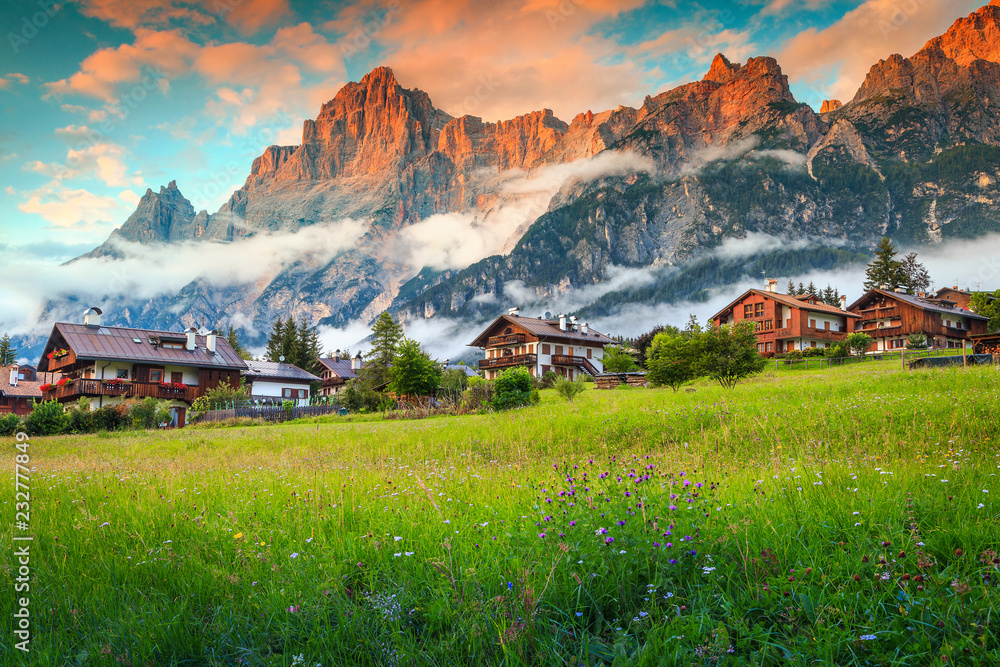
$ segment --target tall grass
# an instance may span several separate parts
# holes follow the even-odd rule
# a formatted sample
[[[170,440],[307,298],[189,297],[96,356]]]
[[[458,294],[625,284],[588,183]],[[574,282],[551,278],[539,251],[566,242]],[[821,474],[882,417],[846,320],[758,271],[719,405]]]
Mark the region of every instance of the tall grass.
[[[409,422],[334,417],[278,426],[38,439],[33,442],[33,526],[36,536],[32,664],[247,665],[812,664],[998,664],[996,581],[1000,534],[993,482],[998,471],[1000,373],[990,367],[901,373],[892,366],[868,364],[823,372],[767,374],[730,392],[702,383],[691,391],[645,390],[586,391],[570,404],[546,391],[541,405],[507,414],[435,418]],[[3,636],[4,653],[13,656],[10,636]]]

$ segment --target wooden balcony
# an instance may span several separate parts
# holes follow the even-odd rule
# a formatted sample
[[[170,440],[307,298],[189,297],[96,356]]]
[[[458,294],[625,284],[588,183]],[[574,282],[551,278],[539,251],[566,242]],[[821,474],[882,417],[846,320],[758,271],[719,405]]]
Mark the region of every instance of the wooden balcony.
[[[66,354],[57,358],[48,359],[48,368],[50,372],[59,372],[74,365],[76,362],[76,354],[71,350]]]
[[[537,355],[533,354],[525,354],[523,355],[511,355],[480,360],[479,365],[480,370],[503,368],[528,365],[533,367],[537,362]]]
[[[792,328],[783,328],[775,330],[775,340],[791,338],[807,338],[825,341],[840,341],[847,337],[847,332],[814,328],[810,327],[802,327],[799,332],[795,332]]]
[[[948,337],[953,338],[968,339],[970,335],[971,331],[964,328],[960,329],[952,327],[942,326],[942,334]]]
[[[865,329],[860,332],[863,333],[874,338],[883,338],[896,337],[904,335],[902,326],[895,326],[891,327]]]
[[[599,374],[596,368],[587,358],[573,355],[552,355],[551,360],[552,365],[557,366],[569,366],[583,369],[592,375]]]
[[[138,398],[152,397],[161,400],[181,400],[189,403],[204,393],[201,387],[195,386],[188,386],[184,389],[180,389],[158,383],[128,382],[124,383],[116,383],[92,379],[78,379],[69,384],[62,386],[55,386],[50,390],[43,393],[43,400],[58,400],[62,402],[72,401],[82,397],[96,397],[100,396]]]
[[[501,336],[496,336],[488,338],[488,346],[491,347],[497,346],[516,345],[524,344],[526,341],[526,335],[518,333]]]

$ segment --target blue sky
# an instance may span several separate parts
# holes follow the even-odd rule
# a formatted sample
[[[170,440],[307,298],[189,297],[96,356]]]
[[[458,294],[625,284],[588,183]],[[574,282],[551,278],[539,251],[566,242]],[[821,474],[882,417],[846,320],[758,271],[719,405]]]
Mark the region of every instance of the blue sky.
[[[818,107],[825,98],[850,99],[871,65],[896,51],[908,56],[982,2],[931,0],[749,0],[722,2],[571,0],[500,0],[491,4],[469,0],[366,0],[356,3],[279,0],[86,0],[64,4],[36,0],[4,3],[0,49],[0,174],[0,249],[56,263],[95,246],[126,219],[147,187],[156,189],[173,179],[196,208],[214,212],[245,179],[252,161],[268,144],[298,144],[303,118],[312,118],[346,81],[357,80],[377,64],[392,66],[402,86],[426,90],[438,107],[456,116],[466,112],[495,121],[548,106],[567,122],[578,112],[641,104],[644,97],[702,76],[717,51],[738,62],[755,55],[774,55],[787,73],[796,98]]]

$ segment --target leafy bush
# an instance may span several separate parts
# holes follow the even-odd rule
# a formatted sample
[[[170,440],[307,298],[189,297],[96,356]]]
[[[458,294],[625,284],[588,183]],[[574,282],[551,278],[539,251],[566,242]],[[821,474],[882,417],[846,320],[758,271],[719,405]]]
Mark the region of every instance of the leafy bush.
[[[533,391],[532,382],[532,377],[525,367],[514,367],[502,371],[493,382],[493,395],[490,406],[497,411],[506,410],[529,405],[537,399],[537,390]]]
[[[90,433],[95,431],[93,417],[89,400],[85,398],[80,398],[74,406],[66,412],[67,422],[67,430],[71,433]]]
[[[368,388],[358,380],[350,380],[338,395],[342,406],[350,412],[366,412],[370,413],[381,411],[385,396],[380,393]]]
[[[148,397],[132,406],[130,413],[130,420],[133,427],[139,429],[146,429],[146,430],[158,428],[161,423],[170,423],[171,419],[170,412],[168,408],[152,397]]]
[[[803,358],[803,354],[802,350],[790,350],[785,353],[785,358],[790,359],[797,360]]]
[[[555,388],[558,394],[570,402],[581,392],[585,389],[584,382],[582,378],[574,381],[563,378],[559,378],[555,384]]]
[[[806,358],[820,358],[825,356],[826,348],[814,347],[807,347],[803,352],[802,356]]]
[[[93,411],[91,416],[92,426],[95,432],[111,432],[125,429],[129,426],[128,407],[124,404],[118,404],[110,406],[104,406]]]
[[[40,402],[33,402],[33,409],[25,421],[25,427],[28,434],[42,436],[62,433],[66,430],[67,419],[62,406],[58,401],[52,400]]]
[[[833,345],[825,351],[826,358],[837,359],[845,358],[849,356],[849,351],[845,342],[840,342]]]
[[[546,372],[539,378],[535,379],[535,387],[541,389],[545,389],[554,387],[556,383],[560,378],[558,374],[551,370]]]
[[[215,409],[221,409],[236,401],[247,400],[249,397],[249,390],[245,385],[242,376],[238,387],[234,387],[229,384],[224,383],[209,389],[201,396],[195,399],[192,404],[192,409],[196,412],[203,412]]]
[[[20,416],[13,414],[7,414],[5,415],[0,415],[0,436],[14,436],[16,433],[24,431],[25,426]]]
[[[604,350],[603,367],[606,372],[630,372],[638,370],[639,367],[634,358],[625,349],[620,346],[609,346]]]
[[[928,347],[927,339],[925,335],[920,333],[911,333],[908,338],[906,345],[906,348],[912,350],[926,350]]]
[[[698,347],[698,334],[676,334],[666,331],[656,335],[647,351],[648,380],[655,386],[669,386],[675,391],[685,384],[697,378],[699,374],[697,367]]]
[[[873,338],[861,332],[850,333],[845,342],[847,347],[852,353],[860,356],[864,356],[874,342]]]

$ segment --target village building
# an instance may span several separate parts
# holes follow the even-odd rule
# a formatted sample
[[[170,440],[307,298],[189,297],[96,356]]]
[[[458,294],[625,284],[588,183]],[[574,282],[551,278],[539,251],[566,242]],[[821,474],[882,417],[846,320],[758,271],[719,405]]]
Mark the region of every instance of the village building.
[[[359,352],[354,358],[341,358],[339,348],[332,358],[320,358],[313,371],[320,376],[322,383],[318,392],[320,396],[327,398],[335,395],[344,389],[347,382],[358,378],[358,372],[365,366]]]
[[[925,294],[911,295],[886,289],[873,289],[852,304],[847,310],[861,317],[856,329],[876,339],[869,351],[874,352],[901,349],[905,348],[911,334],[923,334],[929,349],[959,349],[967,347],[972,335],[986,333],[988,319],[959,306],[950,299]]]
[[[957,286],[940,288],[932,298],[946,300],[961,308],[970,309],[971,300],[973,292],[966,290],[962,290]],[[931,295],[920,295],[928,297]]]
[[[43,394],[40,388],[43,384],[50,384],[56,382],[62,377],[58,374],[48,373],[39,374],[34,366],[14,364],[10,366],[0,367],[0,415],[11,414],[26,416],[33,410],[34,401],[43,401]]]
[[[590,328],[587,323],[579,324],[576,317],[561,315],[555,320],[525,317],[515,308],[493,321],[469,346],[485,350],[486,358],[479,361],[479,367],[487,380],[493,379],[506,368],[525,366],[534,377],[541,377],[550,370],[567,379],[575,379],[584,373],[595,376],[603,371],[604,348],[616,341]]]
[[[297,406],[306,406],[310,404],[312,382],[320,382],[320,378],[290,363],[246,360],[247,370],[241,372],[250,395],[250,400],[260,403],[270,403],[281,404],[287,401],[294,401]]]
[[[765,290],[750,289],[709,319],[716,326],[731,325],[744,321],[752,322],[756,332],[759,352],[765,356],[812,348],[828,348],[845,339],[854,328],[859,316],[846,311],[846,297],[841,297],[841,309],[824,303],[816,295],[810,294],[793,296],[777,292],[777,280],[770,279],[765,282]]]
[[[41,385],[44,399],[70,403],[85,397],[94,409],[131,399],[151,397],[167,402],[174,426],[184,426],[191,402],[222,383],[237,387],[246,365],[223,337],[213,333],[203,335],[192,329],[182,333],[166,331],[101,326],[101,309],[91,308],[84,315],[84,324],[56,322],[45,346],[39,366],[39,372],[58,372],[64,376],[56,382]]]

